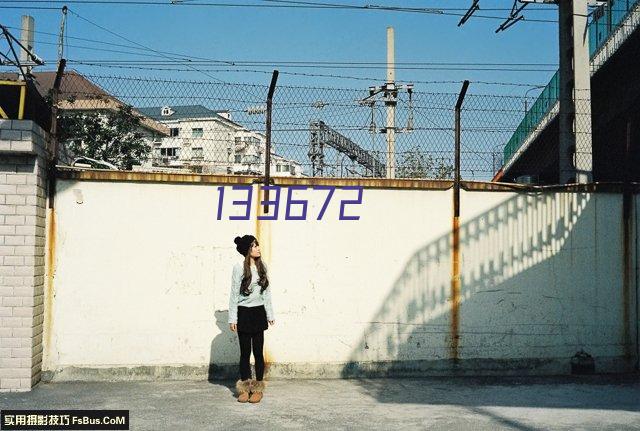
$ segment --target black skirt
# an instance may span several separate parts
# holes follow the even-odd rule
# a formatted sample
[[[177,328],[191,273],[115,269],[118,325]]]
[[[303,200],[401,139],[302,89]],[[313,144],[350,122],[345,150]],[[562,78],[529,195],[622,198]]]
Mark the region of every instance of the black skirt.
[[[262,305],[253,307],[238,306],[237,321],[237,332],[248,332],[253,333],[262,331],[268,329],[268,324],[265,307]]]

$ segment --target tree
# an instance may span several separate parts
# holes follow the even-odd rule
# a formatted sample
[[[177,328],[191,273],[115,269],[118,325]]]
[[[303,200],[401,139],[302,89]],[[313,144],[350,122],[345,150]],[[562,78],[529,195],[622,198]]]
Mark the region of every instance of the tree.
[[[397,169],[397,178],[421,178],[444,179],[451,178],[453,171],[453,166],[446,163],[444,159],[435,160],[431,155],[420,152],[416,145],[413,148],[403,153],[403,158]]]
[[[106,110],[95,110],[71,112],[63,110],[58,119],[58,129],[60,142],[68,147],[72,153],[79,157],[84,156],[109,162],[124,170],[131,170],[134,164],[140,164],[142,159],[146,158],[151,150],[141,131],[141,116],[135,114],[132,107],[127,105],[119,105],[116,111]]]

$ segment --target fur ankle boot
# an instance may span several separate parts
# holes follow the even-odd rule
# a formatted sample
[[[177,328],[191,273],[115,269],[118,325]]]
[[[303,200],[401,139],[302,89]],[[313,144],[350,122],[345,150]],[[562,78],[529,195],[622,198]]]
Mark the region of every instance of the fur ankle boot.
[[[263,396],[263,392],[265,388],[265,381],[251,380],[250,390],[251,394],[248,401],[252,403],[259,403]]]
[[[237,402],[248,402],[250,395],[250,386],[252,380],[248,379],[244,381],[242,380],[238,380],[235,385],[236,390],[238,394]]]

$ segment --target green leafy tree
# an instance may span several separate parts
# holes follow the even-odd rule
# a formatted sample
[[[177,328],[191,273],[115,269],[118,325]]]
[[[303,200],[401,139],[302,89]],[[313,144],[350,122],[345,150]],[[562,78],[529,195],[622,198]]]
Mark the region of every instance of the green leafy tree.
[[[68,147],[71,152],[78,157],[83,156],[109,162],[124,170],[131,170],[134,164],[138,164],[147,157],[151,149],[145,139],[140,127],[142,117],[134,113],[132,106],[122,105],[115,111],[105,110],[79,111],[75,112],[67,111],[62,111],[58,119],[58,129],[60,142]]]
[[[446,163],[443,159],[435,160],[430,154],[426,154],[422,152],[415,146],[404,153],[401,161],[398,166],[396,176],[398,178],[420,178],[443,179],[448,179],[452,177],[454,167]]]

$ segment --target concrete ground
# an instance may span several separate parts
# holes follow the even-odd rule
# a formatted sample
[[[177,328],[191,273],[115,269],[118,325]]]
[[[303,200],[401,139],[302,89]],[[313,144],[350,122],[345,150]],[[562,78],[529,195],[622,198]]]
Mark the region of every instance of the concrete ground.
[[[269,380],[264,399],[258,404],[238,404],[233,393],[233,382],[182,381],[41,383],[30,392],[14,393],[0,393],[0,405],[4,409],[129,409],[131,430],[287,430],[291,429],[372,430],[384,429],[393,430],[492,430],[500,429],[533,430],[640,430],[640,375],[617,376],[471,378],[428,378],[324,380]]]

